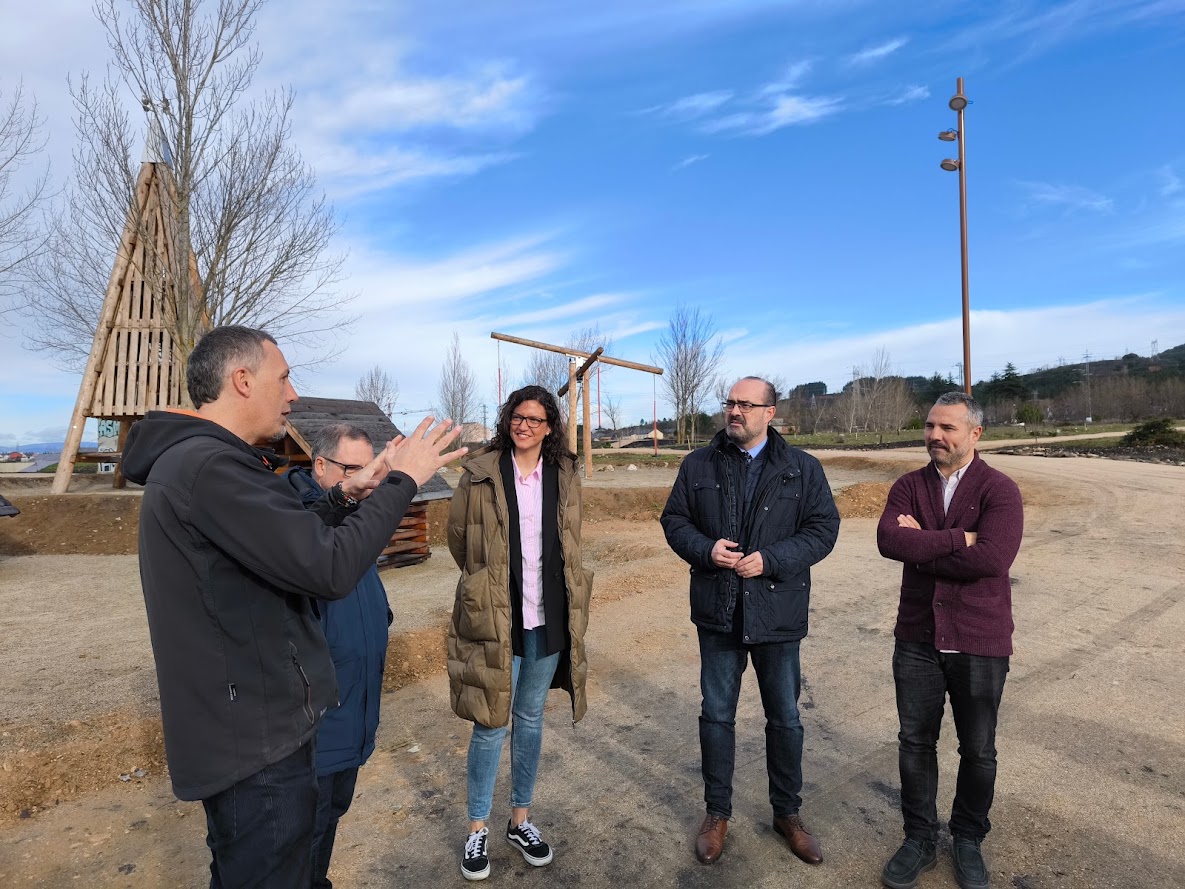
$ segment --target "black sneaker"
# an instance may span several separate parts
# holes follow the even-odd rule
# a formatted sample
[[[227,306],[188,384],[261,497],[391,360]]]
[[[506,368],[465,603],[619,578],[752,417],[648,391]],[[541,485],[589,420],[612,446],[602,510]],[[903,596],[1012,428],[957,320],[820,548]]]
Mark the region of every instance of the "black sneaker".
[[[988,889],[991,881],[980,850],[981,839],[967,836],[955,835],[953,839],[953,851],[955,878],[960,889]]]
[[[890,889],[914,889],[921,874],[934,868],[936,864],[936,847],[934,841],[913,837],[906,837],[905,841],[884,868],[881,877],[882,884]]]
[[[508,822],[506,837],[509,843],[520,851],[527,862],[534,866],[543,866],[549,864],[553,859],[553,853],[548,844],[544,842],[537,828],[528,820],[515,827]]]
[[[480,831],[469,834],[465,846],[461,867],[464,878],[471,881],[484,880],[489,876],[491,870],[487,852],[488,829],[483,827]]]

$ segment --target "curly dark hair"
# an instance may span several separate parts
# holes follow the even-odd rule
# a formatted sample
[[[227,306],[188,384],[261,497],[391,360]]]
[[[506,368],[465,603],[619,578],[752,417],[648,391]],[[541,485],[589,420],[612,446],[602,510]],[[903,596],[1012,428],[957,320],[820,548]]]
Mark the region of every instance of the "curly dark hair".
[[[491,448],[501,452],[513,451],[514,444],[510,429],[511,417],[521,404],[527,401],[536,401],[544,408],[550,430],[542,444],[542,459],[545,464],[558,463],[562,457],[573,457],[566,445],[565,424],[555,397],[547,390],[537,385],[527,385],[511,393],[499,411],[496,430],[491,442]]]

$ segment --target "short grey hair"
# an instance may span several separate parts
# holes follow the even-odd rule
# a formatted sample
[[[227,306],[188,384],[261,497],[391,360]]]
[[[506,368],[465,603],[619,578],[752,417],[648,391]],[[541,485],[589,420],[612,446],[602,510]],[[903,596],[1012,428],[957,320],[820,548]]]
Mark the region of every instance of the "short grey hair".
[[[761,377],[749,375],[742,378],[736,382],[753,381],[761,383],[765,388],[764,398],[766,403],[772,406],[776,407],[777,403],[777,391],[773,384],[769,381]]]
[[[940,395],[936,401],[934,406],[948,406],[961,405],[966,408],[968,419],[972,428],[978,426],[982,427],[984,422],[984,412],[982,407],[972,396],[960,391],[952,391]]]
[[[265,331],[237,325],[229,325],[212,329],[200,339],[189,357],[187,365],[187,391],[195,408],[215,401],[220,397],[229,370],[238,365],[257,371],[264,357],[263,344],[269,342],[278,345],[273,337]]]
[[[314,437],[311,442],[313,460],[320,456],[331,458],[335,456],[342,441],[347,439],[351,440],[364,441],[373,449],[373,441],[368,433],[361,427],[347,423],[335,423],[324,426]]]

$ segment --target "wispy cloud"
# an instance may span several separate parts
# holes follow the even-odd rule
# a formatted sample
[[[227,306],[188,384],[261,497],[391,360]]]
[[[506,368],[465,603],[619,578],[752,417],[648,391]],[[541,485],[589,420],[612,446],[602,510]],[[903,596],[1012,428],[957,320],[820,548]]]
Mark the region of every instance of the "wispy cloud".
[[[908,43],[908,37],[898,37],[857,52],[847,58],[848,65],[861,66],[871,64],[882,60],[896,52]]]
[[[1161,184],[1158,191],[1161,197],[1172,197],[1182,192],[1185,188],[1180,178],[1171,165],[1165,165],[1158,170],[1158,175],[1161,181]]]
[[[999,44],[1001,49],[1010,46],[1009,57],[1011,62],[1043,53],[1057,46],[1095,34],[1129,26],[1144,27],[1158,23],[1185,20],[1185,6],[1178,0],[1127,0],[1121,3],[1110,0],[1070,0],[1051,6],[1031,0],[1022,0],[1008,6],[1005,12],[995,13],[963,30],[946,43],[944,50],[981,52],[986,45]],[[1014,48],[1020,43],[1020,52]]]
[[[898,106],[929,98],[930,94],[929,88],[923,85],[910,85],[890,98],[885,100],[884,104],[892,106]]]
[[[810,72],[813,66],[812,60],[799,60],[786,66],[780,76],[762,86],[760,90],[760,95],[768,95],[784,93],[799,88]]]
[[[682,159],[671,168],[671,172],[676,172],[708,159],[710,155],[706,154],[693,154]]]
[[[983,379],[1020,356],[1027,368],[1054,363],[1059,355],[1080,355],[1085,348],[1098,355],[1123,354],[1131,343],[1146,341],[1150,331],[1185,331],[1185,308],[1165,302],[1164,294],[1151,294],[1103,299],[1081,304],[1010,310],[972,310],[971,321],[975,345],[972,361],[974,379]],[[823,379],[837,389],[851,367],[867,363],[879,348],[887,349],[901,373],[923,375],[951,370],[961,359],[961,322],[957,316],[919,324],[837,337],[787,339],[784,331],[758,331],[733,345],[725,359],[735,373],[743,369],[745,355],[760,354],[793,381]]]
[[[757,110],[742,112],[707,121],[702,126],[703,131],[709,133],[732,133],[754,136],[764,136],[789,126],[812,124],[838,113],[843,109],[842,98],[818,96],[803,96],[786,94],[772,97],[765,107]]]
[[[1081,186],[1041,182],[1021,181],[1017,183],[1026,191],[1026,201],[1031,205],[1041,205],[1061,208],[1068,214],[1085,213],[1110,213],[1113,208],[1113,201],[1108,197]]]
[[[725,90],[698,93],[684,97],[667,104],[653,106],[643,110],[643,114],[653,114],[670,120],[685,121],[698,119],[715,111],[732,99],[733,92]]]

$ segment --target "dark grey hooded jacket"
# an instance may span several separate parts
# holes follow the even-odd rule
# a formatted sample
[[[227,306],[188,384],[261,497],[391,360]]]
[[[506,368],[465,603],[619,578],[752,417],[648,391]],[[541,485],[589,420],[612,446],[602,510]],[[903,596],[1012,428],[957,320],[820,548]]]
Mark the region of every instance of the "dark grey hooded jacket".
[[[275,473],[276,457],[252,447],[221,426],[193,414],[151,411],[130,432],[122,463],[126,477],[145,486],[139,526],[140,571],[159,686],[166,752],[175,794],[183,800],[205,799],[287,756],[311,738],[325,709],[337,702],[336,674],[313,604],[313,598],[338,599],[350,593],[390,539],[418,488],[409,476],[397,472],[336,527],[326,523],[315,510],[307,510],[287,480]]]

